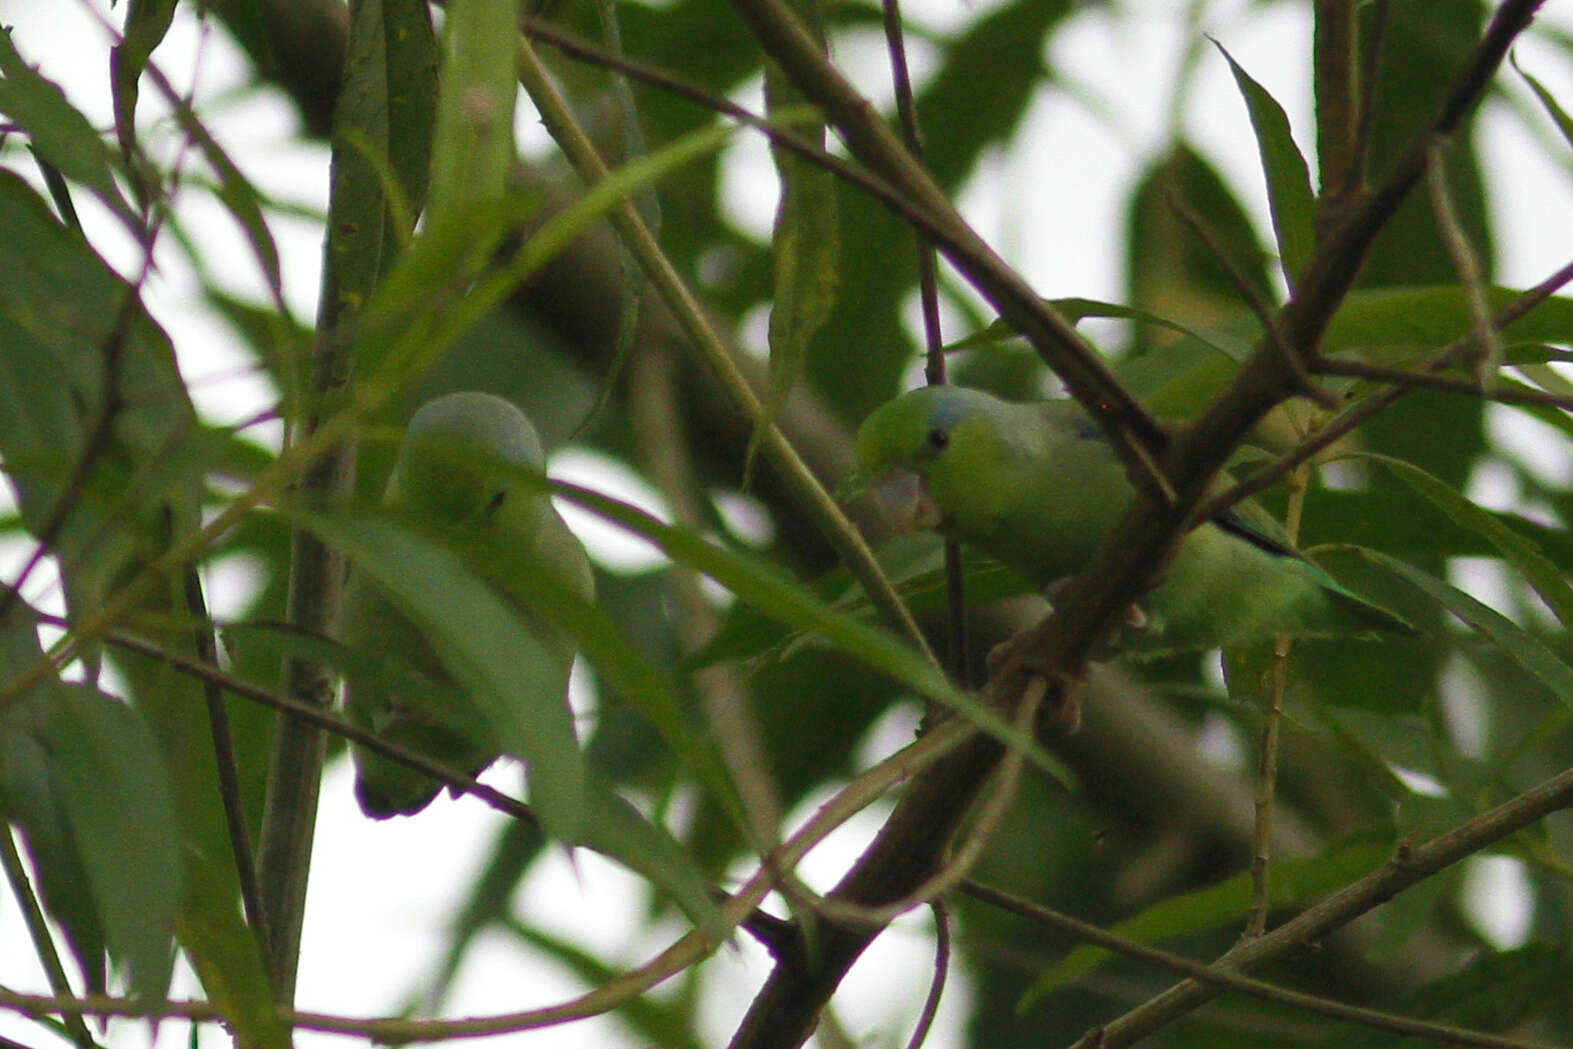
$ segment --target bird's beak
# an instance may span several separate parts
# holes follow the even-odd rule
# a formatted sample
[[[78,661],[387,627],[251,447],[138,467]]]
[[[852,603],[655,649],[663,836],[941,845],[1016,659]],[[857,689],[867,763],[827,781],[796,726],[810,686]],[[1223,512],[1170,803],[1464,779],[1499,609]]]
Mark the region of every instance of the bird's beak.
[[[937,506],[929,494],[926,481],[918,472],[897,466],[872,484],[872,496],[882,517],[897,533],[906,534],[937,528],[941,521],[941,515]]]

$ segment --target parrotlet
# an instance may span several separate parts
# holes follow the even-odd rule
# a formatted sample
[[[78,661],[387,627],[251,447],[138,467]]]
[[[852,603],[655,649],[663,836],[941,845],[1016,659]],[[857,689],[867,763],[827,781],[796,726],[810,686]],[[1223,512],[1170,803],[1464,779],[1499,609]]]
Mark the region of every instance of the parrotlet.
[[[1011,567],[1052,597],[1054,584],[1083,570],[1134,497],[1125,467],[1096,424],[1073,399],[1013,403],[971,388],[942,385],[914,390],[874,410],[857,431],[855,483],[871,484],[880,506],[893,525],[906,530],[933,530],[957,539]],[[1260,512],[1244,506],[1226,511],[1188,533],[1171,563],[1131,617],[1143,626],[1124,641],[1123,650],[1148,654],[1238,645],[1279,635],[1361,637],[1414,632],[1406,622],[1352,593],[1290,546]]]
[[[526,416],[508,400],[478,391],[441,396],[423,405],[410,420],[382,499],[386,508],[430,525],[452,539],[457,548],[503,539],[518,557],[509,564],[535,563],[552,572],[581,597],[593,601],[594,585],[586,553],[543,491],[525,487],[509,472],[524,468],[541,471],[544,459],[539,439]],[[475,775],[500,756],[485,719],[468,700],[425,637],[373,582],[352,571],[345,595],[339,634],[345,645],[381,668],[378,674],[348,681],[344,711],[351,722],[446,766]],[[442,789],[440,781],[353,744],[357,799],[366,815],[379,819],[422,811]],[[569,641],[524,609],[523,617],[565,694],[574,653]],[[504,598],[509,596],[508,580],[488,575],[488,565],[472,565]]]

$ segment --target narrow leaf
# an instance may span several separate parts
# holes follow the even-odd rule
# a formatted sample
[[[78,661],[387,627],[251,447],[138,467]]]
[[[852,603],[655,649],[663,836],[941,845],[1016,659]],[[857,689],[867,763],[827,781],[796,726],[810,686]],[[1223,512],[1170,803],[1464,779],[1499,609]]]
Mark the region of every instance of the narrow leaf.
[[[519,611],[488,586],[455,553],[388,520],[368,514],[330,516],[302,513],[301,522],[352,560],[353,570],[365,573],[426,636],[441,659],[485,716],[500,750],[526,759],[530,764],[531,801],[552,834],[568,842],[578,842],[584,825],[590,773],[579,747],[561,676],[546,651],[521,618]]]
[[[503,198],[509,165],[514,162],[513,117],[517,86],[514,55],[517,12],[514,0],[457,0],[448,6],[445,25],[440,91],[435,123],[428,222],[437,230],[456,220],[471,204]],[[469,261],[478,265],[486,256],[477,253]]]
[[[1523,669],[1546,685],[1555,697],[1564,704],[1573,707],[1573,670],[1556,655],[1545,643],[1493,609],[1459,589],[1401,560],[1367,548],[1355,547],[1359,554],[1405,579],[1434,599],[1480,636],[1493,644]]]
[[[135,112],[139,91],[139,80],[153,52],[162,41],[172,22],[178,0],[130,0],[122,41],[111,49],[111,86],[116,128],[123,155],[130,161],[136,152]]]
[[[1228,62],[1235,80],[1247,105],[1257,142],[1268,191],[1270,209],[1285,278],[1291,288],[1315,247],[1314,217],[1315,199],[1305,158],[1294,141],[1287,116],[1278,102],[1234,60],[1222,44],[1214,40],[1215,45]]]
[[[1252,888],[1249,872],[1241,872],[1211,886],[1164,900],[1113,926],[1110,931],[1137,943],[1154,944],[1240,921],[1250,904]],[[1357,843],[1313,859],[1279,860],[1274,864],[1271,885],[1272,904],[1276,909],[1303,904],[1381,866],[1391,856],[1391,847]],[[1117,957],[1107,949],[1084,945],[1073,950],[1066,958],[1040,975],[1018,1003],[1017,1012],[1024,1012],[1051,991],[1083,977]]]
[[[101,916],[111,956],[128,969],[133,990],[151,1001],[161,1000],[167,990],[173,963],[171,943],[181,897],[181,850],[171,789],[153,735],[133,709],[88,687],[64,685],[56,688],[45,733],[50,746],[55,782]]]
[[[1547,113],[1555,123],[1568,145],[1573,147],[1573,119],[1541,82],[1522,68],[1517,61],[1516,53],[1510,53],[1509,58],[1514,68],[1528,84]]]
[[[1568,585],[1563,570],[1547,557],[1533,541],[1515,532],[1494,515],[1484,510],[1433,475],[1407,462],[1382,455],[1361,456],[1381,463],[1400,480],[1436,506],[1458,525],[1484,538],[1510,563],[1520,570],[1565,626],[1573,625],[1573,588]]]
[[[110,151],[85,116],[69,102],[59,87],[26,64],[16,50],[8,27],[0,27],[0,111],[28,133],[35,149],[66,177],[83,185],[99,198],[137,237],[142,233],[140,220],[115,183],[109,163]]]

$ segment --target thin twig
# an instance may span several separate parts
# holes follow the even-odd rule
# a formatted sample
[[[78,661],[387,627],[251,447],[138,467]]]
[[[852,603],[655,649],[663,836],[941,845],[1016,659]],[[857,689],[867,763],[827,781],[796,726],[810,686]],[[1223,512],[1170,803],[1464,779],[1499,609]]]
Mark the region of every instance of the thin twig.
[[[264,706],[342,738],[441,781],[447,787],[473,796],[510,817],[539,825],[539,817],[527,805],[463,773],[433,761],[414,751],[406,749],[341,718],[330,709],[258,687],[205,662],[168,650],[151,641],[125,631],[109,630],[103,637],[109,644],[165,662],[173,669],[230,692],[239,697]]]
[[[951,938],[949,909],[943,900],[935,900],[930,903],[935,922],[935,947],[934,976],[913,1031],[906,1044],[906,1049],[921,1049],[927,1038],[937,1014],[949,973],[951,954]]]
[[[1269,344],[1279,353],[1300,384],[1300,392],[1325,407],[1335,408],[1343,404],[1339,397],[1315,381],[1300,353],[1287,342],[1279,324],[1275,309],[1253,286],[1204,220],[1174,192],[1165,194],[1165,203],[1198,237],[1208,251],[1223,269],[1238,293],[1262,326]]]
[[[202,683],[214,753],[217,776],[244,913],[263,956],[267,957],[269,934],[239,780],[238,765],[227,708],[220,683],[204,676]],[[218,648],[196,567],[188,565],[183,572],[184,594],[188,612],[192,618],[193,639],[197,660],[215,670],[219,669]]]
[[[932,240],[920,230],[914,229],[916,260],[925,351],[925,380],[930,386],[947,383],[947,365],[938,298],[937,253]],[[924,155],[923,135],[918,118],[904,41],[903,21],[899,0],[882,0],[883,23],[891,64],[894,93],[903,140],[914,158],[921,162]],[[968,685],[970,670],[967,633],[964,561],[959,541],[948,537],[943,544],[947,600],[947,635],[946,668],[953,679]]]
[[[703,930],[692,930],[643,966],[625,972],[579,997],[551,1006],[506,1014],[450,1020],[365,1019],[279,1008],[279,1017],[292,1027],[361,1036],[381,1044],[404,1044],[538,1029],[606,1013],[711,954],[717,946]],[[908,781],[933,764],[950,759],[959,747],[979,738],[970,727],[955,719],[937,727],[921,739],[864,771],[816,811],[722,907],[723,921],[734,926],[746,920],[776,883],[774,869],[790,869],[837,827],[901,783]],[[154,1002],[99,995],[70,999],[51,996],[20,994],[0,987],[0,1006],[30,1015],[64,1014],[142,1017],[182,1017],[202,1021],[221,1021],[225,1018],[214,1004],[196,1001]]]
[[[1078,939],[1132,959],[1185,976],[1221,991],[1228,990],[1329,1018],[1395,1033],[1428,1038],[1449,1044],[1484,1047],[1488,1049],[1551,1049],[1544,1044],[1483,1033],[1344,1004],[1246,977],[1217,963],[1210,965],[1135,942],[1067,914],[1019,898],[971,880],[961,890],[975,898],[1033,922],[1065,932]],[[1092,1048],[1100,1043],[1083,1039],[1082,1044]]]
[[[760,442],[772,464],[869,595],[882,617],[907,641],[933,659],[921,631],[859,533],[802,460],[773,421],[764,427]],[[628,245],[661,298],[688,337],[687,344],[720,381],[744,416],[757,421],[762,413],[759,400],[735,366],[703,310],[632,204],[626,201],[608,213],[613,226]],[[609,173],[603,160],[572,114],[526,37],[520,36],[517,43],[519,78],[540,112],[544,122],[585,184],[593,185],[605,179]]]
[[[9,824],[0,821],[0,865],[18,902],[36,954],[44,970],[53,994],[68,1001],[74,997],[69,980],[50,934],[47,920],[15,844]],[[64,1025],[78,1049],[96,1049],[96,1045],[80,1013],[64,1015]]]
[[[1475,364],[1479,391],[1489,397],[1497,382],[1496,370],[1500,367],[1503,354],[1501,339],[1492,321],[1485,280],[1479,260],[1454,207],[1447,187],[1445,160],[1450,139],[1433,142],[1428,154],[1427,183],[1437,227],[1459,277],[1478,354]]]
[[[1256,794],[1253,807],[1252,858],[1251,862],[1252,902],[1243,936],[1251,938],[1264,934],[1271,906],[1270,867],[1281,723],[1288,678],[1288,659],[1293,642],[1290,637],[1280,636],[1274,640],[1264,705],[1264,711],[1258,755]],[[1292,473],[1285,530],[1291,544],[1297,541],[1307,489],[1308,470],[1304,467]]]
[[[1482,389],[1481,378],[1464,379],[1459,377],[1371,364],[1363,361],[1338,358],[1321,358],[1314,368],[1319,373],[1464,395],[1505,404],[1559,408],[1573,412],[1573,397],[1535,388],[1490,384],[1490,388]],[[1477,345],[1471,335],[1471,345]]]
[[[725,662],[700,669],[693,677],[706,722],[741,801],[748,821],[745,830],[757,851],[767,852],[778,843],[782,809],[764,742],[750,708],[747,691],[733,663]],[[678,406],[673,361],[665,347],[651,347],[633,360],[629,388],[629,402],[637,453],[647,473],[669,505],[675,522],[698,530],[703,527],[687,437]],[[719,626],[717,613],[702,589],[699,573],[688,565],[674,564],[666,575],[679,643],[685,652],[695,652],[711,640]]]
[[[1021,749],[1010,749],[997,767],[966,841],[935,873],[898,898],[872,906],[834,895],[809,897],[806,902],[819,915],[839,924],[881,928],[898,916],[916,907],[939,900],[959,886],[980,861],[1015,797],[1025,758]],[[1030,732],[1049,688],[1045,679],[1037,678],[1031,681],[1019,703],[1014,723],[1019,732]],[[783,891],[799,887],[783,886]]]

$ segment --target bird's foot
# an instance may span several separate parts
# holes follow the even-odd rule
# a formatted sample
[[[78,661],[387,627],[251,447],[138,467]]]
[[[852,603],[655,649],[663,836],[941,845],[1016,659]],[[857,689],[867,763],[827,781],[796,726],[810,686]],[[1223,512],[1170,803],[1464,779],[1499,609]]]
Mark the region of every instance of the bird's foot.
[[[1069,673],[1055,666],[1031,644],[1033,631],[1025,631],[995,646],[986,657],[986,668],[991,679],[1006,677],[1006,687],[1017,694],[1023,694],[1035,678],[1049,684],[1054,699],[1043,707],[1038,716],[1039,732],[1072,733],[1079,727],[1081,714],[1080,696],[1084,680],[1082,675]]]

